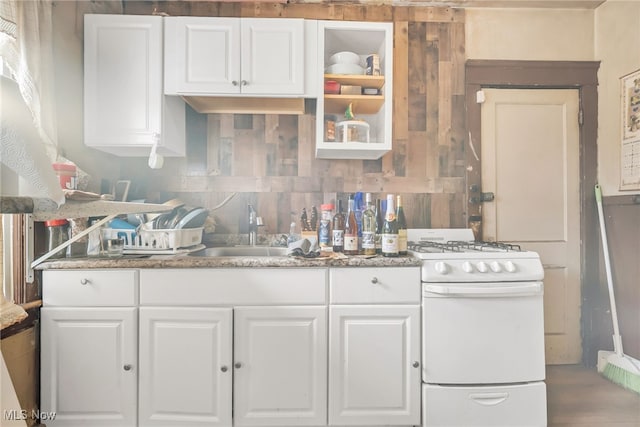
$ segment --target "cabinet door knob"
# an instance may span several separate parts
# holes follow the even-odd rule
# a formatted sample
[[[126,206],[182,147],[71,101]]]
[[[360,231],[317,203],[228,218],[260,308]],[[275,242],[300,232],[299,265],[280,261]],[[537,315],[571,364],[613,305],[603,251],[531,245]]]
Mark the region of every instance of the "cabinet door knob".
[[[90,280],[85,278],[84,278],[80,280],[81,285],[86,285],[90,283]]]
[[[124,370],[127,371],[131,371],[132,369],[132,365],[130,364],[125,364],[123,367]]]
[[[223,372],[227,372],[228,368],[226,365],[222,365],[224,366],[221,366],[220,370]]]
[[[242,80],[241,83],[242,86],[246,86],[248,85],[248,81],[244,80]]]
[[[234,366],[236,369],[240,369],[242,367],[242,363],[238,362],[237,361],[234,365]]]
[[[233,86],[238,86],[238,81],[234,80],[231,82]]]
[[[414,368],[418,368],[420,365],[421,364],[417,361],[414,361],[412,365]]]
[[[371,280],[372,285],[373,284],[377,284],[379,281],[377,277],[373,277]]]

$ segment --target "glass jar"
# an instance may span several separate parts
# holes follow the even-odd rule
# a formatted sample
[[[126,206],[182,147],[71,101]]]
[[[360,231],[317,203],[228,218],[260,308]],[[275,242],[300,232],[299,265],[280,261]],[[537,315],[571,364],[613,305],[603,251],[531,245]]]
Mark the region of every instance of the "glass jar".
[[[47,252],[48,252],[65,242],[70,238],[70,229],[68,221],[65,219],[58,219],[54,220],[45,221],[44,224],[46,228],[46,242]],[[49,258],[62,258],[66,257],[68,247],[59,250]]]

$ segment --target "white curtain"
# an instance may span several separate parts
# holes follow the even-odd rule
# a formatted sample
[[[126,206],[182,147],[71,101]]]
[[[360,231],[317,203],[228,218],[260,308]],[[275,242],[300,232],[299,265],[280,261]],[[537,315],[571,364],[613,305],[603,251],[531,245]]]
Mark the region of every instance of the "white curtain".
[[[51,166],[57,156],[57,134],[55,108],[52,18],[52,0],[0,0],[0,52],[1,70],[5,76],[2,82],[2,104],[0,108],[1,131],[0,136],[1,141],[0,161],[22,177],[37,192],[34,196],[50,198],[60,204],[64,203],[64,197]],[[6,79],[7,73],[17,86],[19,96],[13,96],[12,82]],[[21,113],[21,103],[26,104],[27,121]]]

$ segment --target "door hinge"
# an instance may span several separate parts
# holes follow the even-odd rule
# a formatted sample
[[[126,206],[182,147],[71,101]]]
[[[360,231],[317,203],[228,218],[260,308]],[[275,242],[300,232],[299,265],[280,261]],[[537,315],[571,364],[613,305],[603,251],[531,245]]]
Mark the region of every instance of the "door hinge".
[[[578,119],[579,126],[582,126],[583,124],[584,118],[583,109],[581,108],[579,108]]]

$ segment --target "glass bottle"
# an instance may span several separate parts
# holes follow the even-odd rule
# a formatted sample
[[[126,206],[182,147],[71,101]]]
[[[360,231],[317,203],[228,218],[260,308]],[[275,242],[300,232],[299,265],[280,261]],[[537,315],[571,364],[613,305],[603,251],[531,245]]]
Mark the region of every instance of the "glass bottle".
[[[375,246],[377,254],[381,254],[382,250],[382,230],[384,222],[384,212],[381,199],[376,199],[376,212],[375,210],[376,219]]]
[[[390,193],[387,197],[386,212],[382,232],[382,255],[386,257],[398,257],[398,233],[395,209],[394,204],[394,197]]]
[[[399,255],[407,255],[407,227],[406,220],[404,212],[400,195],[397,195],[396,198],[397,202],[396,211],[396,218],[398,229],[398,251]]]
[[[343,252],[344,248],[344,237],[345,221],[345,217],[342,211],[342,200],[337,200],[337,209],[336,213],[333,218],[332,232],[333,244],[333,252]]]
[[[348,255],[356,255],[359,253],[358,248],[358,226],[356,218],[354,194],[350,194],[348,201],[348,211],[345,223],[344,240],[344,253]]]
[[[371,200],[371,193],[366,193],[365,198],[366,206],[362,216],[362,253],[365,255],[375,255],[376,253],[375,239],[376,233],[376,219]]]

